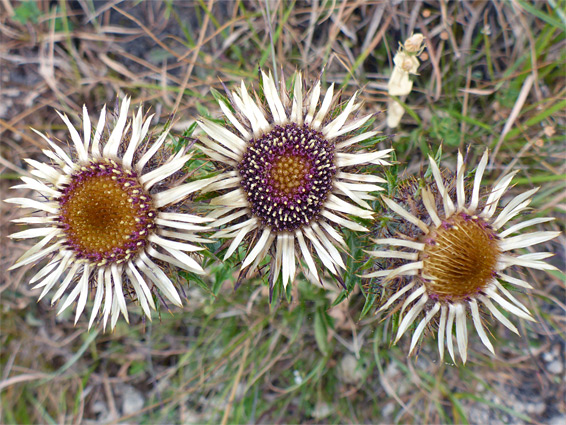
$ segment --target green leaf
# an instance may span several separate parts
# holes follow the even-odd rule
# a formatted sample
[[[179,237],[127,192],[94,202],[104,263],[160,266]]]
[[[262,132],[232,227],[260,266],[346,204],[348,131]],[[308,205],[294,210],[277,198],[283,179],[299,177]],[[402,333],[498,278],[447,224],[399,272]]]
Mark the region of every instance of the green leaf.
[[[134,361],[130,366],[128,371],[128,375],[130,376],[134,376],[145,371],[147,368],[146,362],[142,361]]]
[[[430,133],[432,137],[445,143],[450,146],[458,146],[460,142],[460,130],[458,121],[449,116],[442,117],[444,110],[439,110],[432,116]]]
[[[315,314],[315,321],[314,326],[315,334],[315,338],[319,349],[323,355],[327,354],[329,349],[327,340],[328,334],[327,323],[324,317],[325,315],[323,308],[319,307]]]
[[[524,129],[539,123],[543,120],[565,108],[566,108],[566,100],[562,100],[551,106],[545,106],[542,112],[535,116],[527,120],[522,126],[513,129],[507,133],[504,140],[507,140],[520,134]]]
[[[563,30],[565,25],[566,25],[566,21],[561,22],[553,17],[543,12],[535,7],[534,5],[522,0],[518,0],[518,3],[526,10],[533,15],[537,17],[547,23],[559,29]]]
[[[490,125],[468,116],[465,116],[457,111],[448,109],[447,108],[446,112],[453,117],[466,122],[473,125],[477,126],[483,129],[488,131],[491,134],[495,135],[496,133]]]
[[[442,144],[440,144],[436,153],[434,156],[434,161],[438,164],[439,164],[442,158]],[[432,174],[432,169],[429,162],[427,170],[424,175],[424,179],[428,179]]]
[[[41,17],[41,12],[38,7],[36,1],[27,1],[22,3],[14,10],[15,14],[12,19],[24,25],[31,21],[33,23],[37,23],[40,15]]]
[[[334,307],[344,301],[350,294],[350,292],[345,290],[338,295],[331,305],[331,307]]]
[[[180,275],[186,279],[188,283],[194,283],[209,295],[215,296],[215,294],[208,286],[205,282],[199,275],[192,273],[191,273],[184,271],[180,271],[179,274]]]
[[[210,114],[208,110],[202,103],[198,102],[196,102],[195,106],[199,114],[199,115],[203,116],[207,118],[210,118]]]
[[[416,112],[407,104],[402,101],[397,97],[395,96],[391,96],[391,99],[401,105],[405,111],[406,112],[420,125],[422,124],[422,121]]]
[[[222,93],[215,89],[216,88],[210,87],[210,92],[216,101],[217,100],[218,102],[222,102],[226,105],[231,109],[233,110],[233,109],[230,102],[226,96]]]
[[[370,291],[366,296],[365,303],[360,314],[359,320],[363,319],[375,305],[375,299],[376,301],[378,295],[377,291]]]

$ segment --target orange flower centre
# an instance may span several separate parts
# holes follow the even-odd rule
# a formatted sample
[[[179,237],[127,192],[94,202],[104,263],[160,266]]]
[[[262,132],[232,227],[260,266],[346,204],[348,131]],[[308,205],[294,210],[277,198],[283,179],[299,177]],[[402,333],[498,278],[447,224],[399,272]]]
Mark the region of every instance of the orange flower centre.
[[[77,257],[99,262],[104,260],[120,262],[137,252],[147,244],[148,231],[153,227],[155,213],[152,209],[149,195],[145,194],[133,172],[124,170],[114,162],[94,163],[72,176],[71,183],[64,191],[60,199],[60,222],[65,232],[67,245],[74,250]]]
[[[496,265],[501,252],[496,234],[483,219],[462,214],[452,217],[426,236],[423,258],[423,271],[424,283],[429,295],[442,299],[451,300],[460,300],[474,295],[486,288],[496,272]]]
[[[287,195],[291,195],[295,193],[299,187],[306,183],[311,165],[307,159],[299,156],[291,155],[286,156],[282,156],[276,160],[269,174],[271,181],[271,185],[277,190]]]
[[[334,163],[334,145],[325,139],[323,134],[307,126],[289,123],[283,126],[274,126],[272,130],[258,138],[250,141],[241,161],[238,165],[242,188],[245,192],[252,214],[258,218],[264,226],[268,226],[275,232],[292,232],[318,218],[323,205],[332,189],[333,179],[337,169]]]

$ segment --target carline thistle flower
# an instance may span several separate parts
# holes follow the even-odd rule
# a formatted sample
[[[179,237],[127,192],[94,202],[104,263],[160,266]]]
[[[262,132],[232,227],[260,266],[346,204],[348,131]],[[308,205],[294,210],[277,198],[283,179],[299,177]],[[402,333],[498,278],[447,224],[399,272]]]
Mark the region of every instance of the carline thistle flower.
[[[141,107],[128,123],[130,99],[126,98],[122,103],[115,127],[108,136],[105,131],[106,106],[102,110],[93,136],[87,109],[83,106],[83,138],[65,115],[59,114],[67,126],[76,151],[75,159],[46,136],[34,130],[51,148],[42,152],[53,161],[52,165],[31,159],[25,160],[33,169],[30,173],[36,178],[22,177],[24,184],[13,187],[35,190],[48,199],[11,198],[4,201],[39,212],[13,222],[40,226],[12,234],[12,238],[43,238],[19,258],[12,269],[35,263],[49,257],[48,263],[31,278],[30,284],[37,283],[34,288],[43,288],[40,300],[56,285],[61,284],[52,299],[52,303],[58,301],[68,289],[73,288],[58,312],[64,311],[78,298],[75,319],[75,324],[84,310],[90,290],[95,290],[94,302],[89,324],[90,329],[104,301],[102,313],[105,329],[110,316],[113,329],[121,312],[128,322],[128,312],[124,294],[135,295],[147,317],[151,319],[150,309],[156,309],[152,294],[157,289],[175,305],[181,305],[181,299],[172,281],[152,259],[171,264],[193,273],[202,274],[203,270],[197,261],[188,254],[202,249],[188,242],[208,242],[195,233],[208,228],[198,225],[211,220],[193,215],[168,211],[168,207],[184,199],[187,195],[201,187],[201,182],[190,183],[159,191],[158,184],[181,169],[192,154],[187,154],[182,150],[157,167],[147,166],[165,141],[169,131],[165,131],[144,151],[141,144],[146,138],[153,115],[144,119]]]
[[[561,232],[545,231],[516,234],[524,228],[553,220],[553,218],[535,218],[517,223],[502,231],[505,225],[528,207],[537,188],[518,195],[509,201],[503,209],[497,207],[517,171],[502,176],[488,193],[485,202],[480,201],[481,182],[488,160],[488,153],[486,149],[476,170],[469,205],[466,200],[464,159],[458,154],[456,178],[456,204],[448,193],[448,188],[435,161],[429,156],[430,165],[444,211],[439,211],[433,192],[426,186],[422,188],[422,201],[428,217],[417,217],[392,200],[384,197],[386,205],[405,220],[418,228],[420,233],[416,237],[400,234],[398,238],[375,239],[376,244],[387,245],[398,249],[369,252],[372,256],[383,259],[394,259],[411,261],[390,270],[381,270],[365,275],[366,278],[379,277],[386,287],[395,279],[405,279],[406,285],[400,287],[378,311],[386,310],[397,301],[404,299],[400,313],[401,319],[395,340],[395,344],[420,315],[424,314],[413,333],[410,348],[411,355],[428,324],[433,318],[437,320],[437,340],[441,361],[446,346],[452,359],[456,363],[453,338],[454,326],[458,351],[463,362],[466,362],[468,341],[467,316],[471,315],[474,326],[483,343],[493,355],[494,350],[484,327],[484,306],[499,322],[518,335],[518,330],[499,308],[526,320],[535,321],[528,309],[507,290],[502,282],[523,288],[533,288],[525,281],[503,272],[512,266],[520,266],[543,270],[554,270],[555,267],[542,261],[554,254],[545,252],[515,255],[511,250],[529,247],[555,238]]]
[[[357,93],[352,97],[340,113],[336,113],[337,96],[332,84],[321,101],[321,85],[319,80],[307,95],[299,72],[294,75],[292,93],[287,92],[283,84],[278,92],[273,76],[262,72],[263,93],[255,93],[255,102],[242,81],[240,89],[229,94],[235,114],[223,101],[219,102],[222,111],[233,127],[232,131],[209,120],[201,119],[199,125],[205,134],[200,137],[202,151],[227,170],[209,180],[210,184],[202,191],[225,190],[225,193],[212,199],[211,203],[216,209],[208,216],[216,219],[214,225],[221,228],[212,237],[232,239],[223,259],[230,258],[246,237],[249,241],[249,248],[241,266],[240,276],[250,277],[267,254],[271,255],[270,286],[272,290],[281,273],[284,288],[295,279],[296,260],[305,260],[307,267],[305,275],[313,280],[320,280],[312,253],[314,249],[325,267],[334,275],[345,266],[339,250],[347,247],[343,238],[334,226],[342,226],[355,231],[368,231],[365,227],[350,219],[348,215],[369,219],[373,216],[367,201],[374,198],[368,192],[382,190],[376,183],[385,182],[381,177],[356,173],[356,167],[366,164],[390,165],[385,161],[391,149],[360,153],[353,151],[358,143],[376,136],[378,131],[370,131],[354,134],[371,118],[371,114],[350,120],[350,116],[362,105],[356,102]],[[267,105],[258,100],[263,94]]]

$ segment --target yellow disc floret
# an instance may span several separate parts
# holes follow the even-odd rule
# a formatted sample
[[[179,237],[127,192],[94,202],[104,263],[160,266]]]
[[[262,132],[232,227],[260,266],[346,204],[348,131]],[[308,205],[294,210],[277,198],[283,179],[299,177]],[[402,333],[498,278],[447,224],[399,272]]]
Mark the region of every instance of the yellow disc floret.
[[[476,294],[487,286],[492,279],[496,269],[497,261],[501,252],[498,243],[497,236],[482,219],[461,214],[454,216],[427,235],[423,258],[423,275],[428,293],[441,299],[459,300]]]
[[[310,166],[309,161],[305,158],[293,155],[289,155],[287,156],[282,156],[277,159],[270,171],[270,176],[273,187],[279,191],[289,195],[293,194],[297,189],[306,182],[306,178],[309,172]]]
[[[73,175],[71,183],[65,190],[60,200],[60,221],[65,233],[68,245],[74,249],[77,256],[95,261],[121,261],[141,249],[147,242],[148,230],[152,228],[155,215],[151,208],[150,197],[144,191],[131,171],[125,171],[115,163],[94,163]]]

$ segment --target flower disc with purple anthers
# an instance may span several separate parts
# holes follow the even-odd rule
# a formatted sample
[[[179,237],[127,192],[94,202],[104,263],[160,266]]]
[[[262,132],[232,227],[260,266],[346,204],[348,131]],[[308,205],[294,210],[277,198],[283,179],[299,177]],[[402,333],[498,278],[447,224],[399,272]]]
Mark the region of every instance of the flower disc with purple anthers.
[[[5,201],[34,211],[14,222],[36,226],[10,235],[16,239],[42,238],[21,256],[10,269],[14,269],[49,259],[29,281],[42,289],[40,300],[59,284],[50,302],[55,303],[70,289],[60,308],[59,314],[76,301],[75,324],[85,309],[91,290],[95,291],[89,323],[90,328],[101,313],[104,328],[110,323],[111,329],[115,327],[120,314],[128,321],[127,297],[137,300],[145,315],[151,319],[151,309],[157,309],[153,297],[158,291],[171,303],[180,306],[182,302],[175,284],[161,268],[162,264],[170,264],[191,273],[205,274],[193,253],[202,249],[191,242],[210,242],[196,234],[208,219],[175,210],[174,205],[182,201],[191,193],[205,186],[207,182],[192,182],[165,188],[164,180],[180,170],[193,155],[182,149],[162,161],[152,160],[161,149],[168,136],[167,128],[155,139],[148,134],[153,115],[145,117],[141,106],[128,123],[130,99],[126,98],[121,105],[117,121],[111,131],[106,127],[106,107],[102,109],[95,130],[92,125],[87,109],[83,107],[82,135],[66,116],[59,114],[69,130],[74,149],[75,158],[45,135],[35,132],[52,148],[43,150],[52,163],[28,159],[33,177],[22,176],[23,184],[13,187],[38,192],[40,196],[10,198]]]
[[[60,208],[59,221],[67,237],[67,245],[74,250],[77,257],[97,262],[115,262],[120,263],[147,245],[148,232],[154,225],[155,213],[152,208],[150,198],[144,191],[133,171],[124,169],[113,161],[105,159],[83,167],[79,172],[71,176],[71,182],[64,190],[59,200]]]
[[[292,231],[318,217],[320,211],[332,187],[332,183],[336,170],[334,163],[334,146],[325,139],[321,133],[305,125],[301,126],[291,123],[283,126],[276,126],[269,132],[251,142],[238,167],[242,180],[242,186],[246,193],[253,214],[259,218],[263,224],[270,227],[275,231]]]
[[[205,192],[220,191],[224,193],[211,199],[210,204],[214,209],[209,214],[218,230],[212,237],[233,239],[224,255],[225,261],[241,246],[247,246],[247,252],[241,264],[241,278],[253,276],[264,258],[271,256],[269,281],[272,290],[280,281],[284,288],[296,278],[298,261],[304,261],[308,271],[305,276],[313,282],[320,281],[313,253],[317,254],[327,271],[337,276],[346,268],[340,252],[348,247],[336,225],[355,231],[368,231],[365,227],[350,218],[373,219],[373,214],[367,201],[376,199],[369,193],[382,190],[378,183],[387,182],[379,175],[354,172],[357,167],[367,165],[390,165],[386,160],[391,149],[359,152],[359,143],[377,136],[378,132],[361,130],[373,115],[360,116],[356,114],[362,103],[357,101],[357,92],[339,108],[338,99],[332,84],[323,96],[320,80],[307,91],[299,72],[292,79],[292,91],[287,91],[283,78],[280,85],[272,76],[262,71],[262,92],[250,94],[244,83],[230,94],[231,108],[221,99],[219,105],[230,125],[224,126],[203,118],[197,122],[203,132],[199,137],[202,151],[224,171],[211,178]]]

